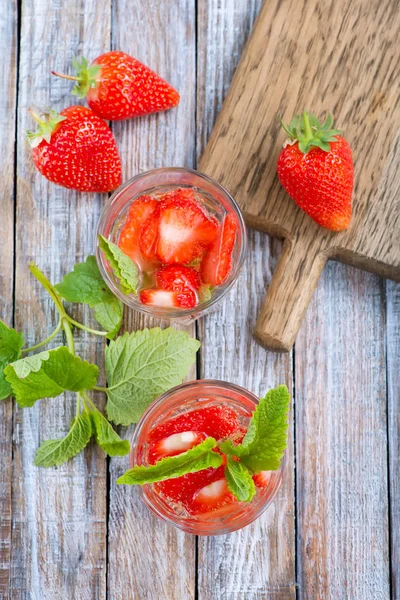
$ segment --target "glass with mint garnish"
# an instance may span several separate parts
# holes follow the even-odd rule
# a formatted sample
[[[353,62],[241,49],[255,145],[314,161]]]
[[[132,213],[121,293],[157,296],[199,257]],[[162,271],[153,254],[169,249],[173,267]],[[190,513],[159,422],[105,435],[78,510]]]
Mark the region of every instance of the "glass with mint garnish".
[[[160,518],[188,533],[200,535],[214,535],[230,533],[249,524],[262,514],[272,502],[281,484],[287,438],[290,395],[285,385],[269,390],[261,400],[242,387],[221,381],[200,380],[175,387],[156,400],[143,415],[137,426],[131,448],[131,468],[117,480],[117,484],[136,485],[146,505]]]

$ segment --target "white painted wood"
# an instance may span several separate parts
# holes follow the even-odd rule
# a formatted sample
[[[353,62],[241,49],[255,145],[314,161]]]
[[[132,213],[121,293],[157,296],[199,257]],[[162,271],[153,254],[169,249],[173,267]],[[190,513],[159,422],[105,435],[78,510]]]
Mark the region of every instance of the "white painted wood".
[[[28,262],[34,259],[54,283],[59,281],[63,274],[93,251],[95,226],[104,198],[93,194],[82,194],[68,191],[46,181],[34,168],[25,139],[25,129],[33,125],[27,113],[29,107],[41,108],[49,106],[59,110],[77,101],[69,93],[72,84],[54,78],[50,73],[52,67],[64,73],[69,69],[71,59],[82,52],[98,53],[110,47],[110,0],[88,1],[81,5],[65,0],[55,3],[50,0],[23,0],[22,9],[19,93],[16,252],[16,325],[24,330],[29,345],[46,336],[55,323],[55,315],[49,298],[28,273]],[[74,410],[73,395],[41,402],[31,409],[14,409],[13,510],[11,596],[13,600],[31,598],[35,600],[88,600],[105,598],[106,560],[106,462],[102,451],[92,446],[73,460],[57,468],[46,469],[33,467],[35,450],[44,439],[62,437],[68,429]],[[77,352],[94,361],[101,361],[103,342],[77,333]],[[87,318],[87,312],[78,310],[76,316]]]
[[[389,468],[393,599],[399,599],[399,451],[400,293],[397,285],[333,263],[323,274],[295,348],[298,568],[299,598],[312,599],[388,600],[389,596],[389,556],[386,424],[389,432]],[[125,179],[144,169],[172,165],[192,166],[201,155],[262,0],[205,0],[197,3],[197,88],[196,83],[196,2],[117,0],[88,1],[78,7],[73,1],[23,0],[18,142],[16,273],[16,322],[31,344],[50,330],[55,317],[50,302],[28,274],[27,265],[34,258],[54,282],[92,250],[94,228],[103,197],[69,192],[46,182],[34,169],[24,142],[24,128],[32,126],[26,112],[29,106],[61,108],[76,101],[69,93],[70,83],[50,78],[50,68],[67,71],[71,58],[83,50],[89,59],[111,46],[129,52],[154,68],[181,91],[181,105],[172,111],[113,125],[121,151]],[[162,524],[140,503],[134,490],[115,486],[115,479],[127,468],[127,458],[111,459],[107,493],[107,464],[101,451],[91,446],[84,454],[58,469],[43,470],[33,467],[34,451],[42,440],[64,435],[73,412],[72,397],[42,402],[32,409],[14,410],[14,441],[11,447],[12,403],[0,402],[0,600],[131,600],[189,600],[195,598],[195,539]],[[254,524],[236,534],[198,541],[198,600],[294,600],[295,594],[293,442],[291,437],[286,480],[272,507]],[[234,381],[259,394],[281,382],[292,383],[292,357],[267,353],[252,340],[251,331],[281,246],[261,234],[251,232],[248,259],[237,286],[217,311],[197,324],[202,346],[199,376]],[[13,145],[15,92],[16,3],[3,1],[0,21],[1,75],[0,114],[3,186],[0,195],[0,232],[3,243],[0,255],[0,316],[9,323],[12,316]],[[101,361],[102,343],[78,334],[77,349],[89,359]],[[137,329],[158,324],[131,312],[126,315],[125,329]],[[387,344],[385,361],[385,313],[383,284],[387,295]],[[108,528],[108,566],[105,560]],[[121,431],[129,439],[131,428]]]
[[[290,453],[284,482],[274,503],[260,519],[245,529],[231,535],[214,538],[198,538],[198,597],[202,600],[227,600],[234,599],[247,600],[259,598],[290,599],[295,597],[294,542],[293,442],[290,438]],[[226,380],[237,383],[259,395],[275,385],[285,383],[291,388],[291,355],[281,356],[266,352],[252,339],[252,331],[261,300],[275,263],[280,244],[256,232],[250,232],[248,258],[237,285],[222,304],[219,310],[199,322],[198,329],[202,348],[200,377]],[[198,5],[198,35],[197,150],[200,157],[224,98],[245,42],[261,3],[230,0],[222,3],[210,0]]]
[[[0,175],[2,183],[0,191],[0,238],[2,242],[0,254],[0,317],[8,325],[12,325],[13,317],[13,273],[14,171],[14,148],[16,97],[16,61],[17,39],[17,1],[0,0],[0,54],[2,58],[0,62],[0,154],[2,158],[0,166]],[[0,600],[9,600],[10,551],[11,547],[11,473],[12,451],[12,400],[0,401]]]
[[[143,118],[112,124],[120,148],[125,180],[143,170],[164,166],[193,166],[195,147],[195,2],[169,0],[165,2],[152,0],[148,2],[121,0],[113,3],[113,48],[126,51],[151,67],[178,89],[181,95],[181,103],[176,109]],[[195,538],[181,533],[159,521],[141,502],[136,489],[115,485],[116,478],[128,468],[128,458],[115,458],[110,461],[108,596],[110,600],[146,599],[189,600],[195,596]],[[129,330],[160,325],[159,321],[153,321],[127,310],[125,327]],[[133,427],[123,430],[124,437],[131,438],[133,431]],[[195,336],[195,326],[186,329]],[[194,369],[190,378],[196,378]]]
[[[385,600],[390,598],[388,521],[385,348],[385,328],[383,282],[375,276],[331,262],[321,278],[295,345],[297,505],[297,566],[300,599],[350,598],[354,600]]]
[[[400,285],[387,281],[386,286],[387,308],[387,383],[389,454],[389,475],[391,543],[391,573],[392,595],[393,600],[400,600],[400,457],[400,416],[399,412],[400,406]]]

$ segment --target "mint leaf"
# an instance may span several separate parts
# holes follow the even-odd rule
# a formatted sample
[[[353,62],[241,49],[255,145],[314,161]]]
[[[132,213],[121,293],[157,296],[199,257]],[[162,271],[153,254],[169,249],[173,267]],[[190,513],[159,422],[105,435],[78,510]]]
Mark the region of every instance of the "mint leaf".
[[[137,484],[142,485],[179,477],[188,473],[196,472],[210,467],[217,468],[222,464],[222,456],[211,450],[217,446],[216,440],[210,437],[191,449],[178,455],[162,459],[155,464],[147,467],[143,466],[136,466],[117,479],[117,484],[125,484],[132,485]]]
[[[206,302],[211,299],[214,288],[211,285],[207,284],[203,284],[200,288],[198,294],[200,304]]]
[[[34,463],[36,466],[49,467],[59,465],[77,454],[86,447],[92,435],[92,423],[89,414],[85,411],[73,419],[70,430],[66,437],[56,440],[52,440],[44,441],[37,451]]]
[[[247,468],[243,463],[236,461],[233,457],[228,455],[224,472],[227,482],[228,488],[237,499],[237,500],[245,502],[250,502],[256,493],[256,488],[252,476]]]
[[[21,355],[21,350],[24,344],[24,338],[22,333],[18,333],[15,329],[9,328],[4,322],[0,320],[0,400],[7,398],[11,393],[11,389],[10,384],[5,380],[4,369],[9,363],[18,359]]]
[[[11,385],[13,394],[21,407],[33,406],[36,400],[47,397],[55,397],[67,390],[76,392],[93,388],[98,378],[99,370],[97,366],[72,355],[66,346],[61,347],[18,360],[8,365],[4,371],[7,382]]]
[[[140,277],[138,268],[135,262],[129,257],[114,243],[100,235],[99,236],[99,247],[105,255],[113,272],[119,280],[122,291],[126,294],[137,293],[140,282]]]
[[[106,411],[109,419],[118,424],[128,425],[137,422],[147,407],[155,398],[169,389],[181,383],[183,379],[187,374],[190,366],[195,362],[196,353],[200,346],[199,342],[191,337],[185,332],[169,328],[162,330],[158,327],[130,333],[126,333],[110,343],[105,350],[106,377],[108,382]]]
[[[287,444],[287,437],[288,423],[287,418],[290,400],[290,396],[286,386],[282,385],[269,391],[265,397],[261,399],[251,419],[248,430],[241,444],[234,446],[230,440],[220,443],[220,449],[225,453],[239,457],[244,465],[248,467],[254,474],[264,470],[275,470],[279,468],[282,456]]]
[[[122,440],[112,427],[105,417],[98,411],[94,411],[90,413],[96,435],[97,444],[102,448],[107,455],[112,456],[122,456],[128,454],[130,450],[130,444],[128,440]]]
[[[85,262],[76,264],[72,272],[64,276],[62,282],[54,286],[58,293],[67,301],[88,304],[90,308],[94,308],[94,315],[99,324],[109,333],[108,337],[111,339],[116,335],[120,328],[123,316],[123,303],[110,291],[102,277],[98,267],[95,256],[88,256]]]
[[[99,303],[94,306],[94,316],[97,321],[108,333],[107,338],[112,340],[117,334],[121,327],[123,316],[123,304],[116,296],[112,295],[113,299],[107,302],[103,302]]]

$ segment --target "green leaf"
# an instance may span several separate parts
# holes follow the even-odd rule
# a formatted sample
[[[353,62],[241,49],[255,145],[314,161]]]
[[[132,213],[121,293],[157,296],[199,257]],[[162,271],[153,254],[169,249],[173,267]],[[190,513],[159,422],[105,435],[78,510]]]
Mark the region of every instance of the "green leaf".
[[[301,115],[296,115],[287,127],[281,122],[284,129],[289,135],[292,141],[298,141],[298,146],[301,152],[305,154],[309,152],[312,147],[317,147],[326,152],[330,152],[330,142],[337,142],[337,137],[341,132],[340,130],[332,129],[333,123],[333,117],[329,114],[322,125],[316,116],[310,113],[305,112]]]
[[[90,308],[94,308],[94,315],[99,324],[110,334],[108,336],[111,340],[119,330],[122,322],[123,314],[123,304],[110,290],[103,279],[94,256],[88,256],[85,262],[76,264],[72,272],[63,277],[62,282],[54,286],[58,293],[67,301],[88,304]]]
[[[117,484],[125,484],[132,485],[137,484],[142,485],[179,477],[188,473],[196,472],[210,467],[217,468],[222,465],[222,456],[211,450],[217,446],[216,440],[210,437],[191,449],[178,455],[162,459],[155,464],[147,467],[143,466],[136,466],[117,479]]]
[[[130,333],[126,333],[110,343],[105,350],[105,360],[107,381],[109,386],[107,390],[108,399],[106,407],[108,418],[118,424],[128,425],[137,422],[150,403],[157,397],[171,388],[181,383],[183,379],[187,374],[190,366],[195,362],[196,353],[200,346],[199,342],[191,337],[185,332],[169,328],[162,330],[158,327]]]
[[[287,418],[290,400],[290,396],[286,386],[281,385],[269,391],[265,397],[261,399],[251,419],[248,430],[241,444],[234,446],[230,440],[220,443],[220,449],[227,454],[231,454],[240,458],[244,465],[248,467],[254,474],[264,470],[275,470],[279,468],[283,453],[287,445],[287,437],[288,423]]]
[[[80,98],[84,98],[89,90],[97,87],[98,83],[98,76],[102,68],[102,65],[92,64],[90,67],[87,60],[83,57],[80,62],[76,57],[72,61],[72,65],[76,72],[77,78],[78,80],[71,93]]]
[[[8,327],[4,322],[0,320],[0,400],[7,398],[11,393],[11,389],[10,385],[5,378],[4,369],[9,363],[18,359],[21,355],[21,350],[24,344],[24,339],[23,334],[18,332],[14,329]]]
[[[331,129],[333,124],[333,118],[332,114],[329,113],[325,121],[321,127],[322,129],[326,131]]]
[[[130,449],[130,444],[128,440],[122,440],[118,434],[114,430],[111,425],[103,415],[98,411],[94,411],[90,413],[96,434],[96,439],[97,443],[104,451],[108,456],[123,456],[129,453]]]
[[[116,277],[119,279],[121,288],[124,294],[136,294],[140,284],[140,277],[137,265],[114,243],[100,235],[99,236],[99,246],[106,257]]]
[[[226,465],[224,471],[227,482],[228,488],[237,499],[237,500],[245,502],[250,502],[256,493],[256,488],[251,474],[248,469],[243,463],[236,461],[233,457],[228,455]]]
[[[72,355],[66,346],[62,346],[53,350],[45,351],[29,357],[21,359],[8,365],[5,370],[6,380],[10,385],[18,403],[22,407],[32,406],[38,399],[57,396],[66,390],[77,391],[92,389],[97,382],[99,370],[97,366]]]
[[[52,440],[44,441],[37,451],[34,463],[36,466],[49,467],[59,465],[77,454],[86,447],[92,435],[92,422],[89,414],[85,411],[72,421],[70,430],[66,437],[56,440]]]
[[[203,284],[200,288],[198,294],[200,304],[201,303],[209,301],[211,298],[214,287],[208,284]]]

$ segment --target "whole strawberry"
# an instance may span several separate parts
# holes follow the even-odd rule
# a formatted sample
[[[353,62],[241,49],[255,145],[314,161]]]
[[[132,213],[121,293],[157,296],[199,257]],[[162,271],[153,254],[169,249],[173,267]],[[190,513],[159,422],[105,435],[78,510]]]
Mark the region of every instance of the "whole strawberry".
[[[346,140],[340,136],[341,131],[332,129],[333,121],[331,114],[327,118],[324,124],[320,124],[314,115],[304,112],[301,116],[297,114],[288,126],[282,124],[289,138],[279,156],[277,166],[278,176],[282,185],[299,207],[320,225],[333,231],[339,231],[347,229],[351,220],[352,208],[352,196],[354,172],[351,149]]]
[[[173,108],[179,103],[180,97],[177,91],[153,71],[136,59],[121,51],[110,51],[96,58],[89,67],[86,58],[82,58],[81,63],[77,60],[73,60],[73,65],[77,72],[77,77],[66,76],[53,72],[53,74],[77,81],[72,93],[81,98],[86,97],[88,103],[92,110],[103,119],[110,120],[121,120],[144,115]]]
[[[48,180],[65,187],[88,192],[105,192],[112,191],[120,185],[122,180],[121,163],[116,143],[113,135],[108,125],[89,109],[81,106],[70,106],[59,114],[53,111],[41,118],[31,111],[32,116],[40,126],[37,132],[27,132],[28,140],[33,149],[32,155],[35,166]]]

